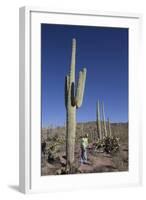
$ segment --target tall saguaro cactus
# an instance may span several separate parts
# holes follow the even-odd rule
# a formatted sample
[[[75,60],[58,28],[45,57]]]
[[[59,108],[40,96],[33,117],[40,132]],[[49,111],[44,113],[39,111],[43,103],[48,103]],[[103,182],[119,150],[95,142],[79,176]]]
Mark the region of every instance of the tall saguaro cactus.
[[[103,124],[104,136],[107,136],[107,133],[106,122],[105,118],[104,105],[102,101],[102,112],[103,120]]]
[[[67,163],[67,167],[71,168],[74,161],[75,142],[76,130],[76,109],[80,107],[82,104],[83,99],[84,91],[86,76],[86,68],[83,68],[83,70],[79,72],[79,77],[77,86],[75,92],[75,71],[76,51],[76,39],[72,39],[72,53],[71,60],[70,71],[69,75],[66,76],[65,81],[65,96],[66,116],[66,151]]]
[[[96,117],[97,121],[96,119],[97,127],[97,134],[99,139],[102,139],[101,124],[100,113],[100,106],[99,101],[98,99],[96,112]]]
[[[110,138],[112,136],[111,127],[110,121],[108,117],[108,124],[109,134]]]

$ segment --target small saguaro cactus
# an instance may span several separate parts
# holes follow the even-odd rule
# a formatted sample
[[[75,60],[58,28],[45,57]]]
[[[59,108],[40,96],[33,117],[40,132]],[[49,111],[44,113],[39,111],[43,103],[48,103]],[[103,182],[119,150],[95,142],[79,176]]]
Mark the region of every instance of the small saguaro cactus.
[[[96,119],[97,129],[97,134],[99,139],[102,139],[101,124],[100,113],[100,106],[99,101],[98,99],[96,112],[96,117],[97,121]]]
[[[84,92],[86,76],[86,68],[82,68],[84,69],[79,72],[79,77],[77,86],[75,92],[75,70],[76,52],[76,39],[72,39],[72,53],[71,60],[70,71],[69,75],[66,76],[65,81],[65,96],[66,116],[66,146],[67,168],[70,170],[74,162],[75,143],[76,131],[76,109],[80,107],[82,104]]]
[[[104,136],[107,137],[107,133],[106,122],[105,118],[104,105],[102,101],[102,110],[103,124]]]

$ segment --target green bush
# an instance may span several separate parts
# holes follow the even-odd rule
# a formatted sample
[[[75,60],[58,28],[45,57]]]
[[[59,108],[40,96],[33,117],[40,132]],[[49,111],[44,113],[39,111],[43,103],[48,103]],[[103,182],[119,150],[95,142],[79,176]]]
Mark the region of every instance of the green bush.
[[[59,136],[57,134],[52,137],[52,141],[57,142],[59,138]]]
[[[102,140],[104,140],[104,148],[105,152],[109,153],[116,152],[118,151],[120,146],[119,142],[119,138],[118,138],[114,136],[110,137],[106,137]]]
[[[99,138],[95,144],[94,143],[95,149],[99,149],[104,147],[104,140],[101,140]]]
[[[95,144],[96,149],[100,149],[102,148],[104,152],[109,153],[117,152],[118,151],[120,146],[119,139],[118,137],[112,136],[106,136],[108,137],[104,137],[102,140],[98,140]]]

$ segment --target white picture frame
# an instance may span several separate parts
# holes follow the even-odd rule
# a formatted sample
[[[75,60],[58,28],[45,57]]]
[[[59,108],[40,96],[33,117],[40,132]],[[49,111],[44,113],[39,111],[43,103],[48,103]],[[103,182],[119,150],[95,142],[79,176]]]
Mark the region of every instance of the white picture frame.
[[[102,187],[110,187],[125,186],[140,185],[142,178],[142,146],[141,148],[142,140],[140,125],[140,108],[141,102],[139,90],[140,86],[139,82],[140,78],[140,70],[142,69],[141,60],[141,21],[142,17],[140,14],[122,13],[87,11],[51,11],[50,9],[42,8],[24,7],[20,9],[20,69],[20,149],[19,147],[20,155],[19,159],[20,171],[19,177],[20,181],[20,191],[24,193],[45,192],[78,189],[96,189]],[[79,25],[88,25],[114,27],[127,27],[129,30],[129,171],[127,172],[105,173],[58,176],[49,176],[41,177],[40,172],[40,128],[40,80],[41,82],[40,73],[40,23],[70,24]]]

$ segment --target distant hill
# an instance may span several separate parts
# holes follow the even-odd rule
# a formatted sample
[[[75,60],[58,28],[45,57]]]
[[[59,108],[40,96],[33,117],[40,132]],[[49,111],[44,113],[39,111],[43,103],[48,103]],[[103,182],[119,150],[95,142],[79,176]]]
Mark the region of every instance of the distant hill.
[[[78,138],[82,135],[87,133],[90,139],[94,140],[92,139],[96,138],[97,130],[96,122],[94,121],[89,122],[77,123],[76,132],[76,137]],[[118,122],[120,123],[111,123],[111,127],[112,135],[120,138],[121,141],[127,143],[128,141],[128,123]],[[66,131],[65,132],[65,127],[58,127],[52,128],[54,127],[49,127],[47,128],[43,128],[42,131],[42,138],[46,140],[48,137],[48,139],[56,135],[65,139]],[[107,125],[107,129],[108,131],[108,127]]]

